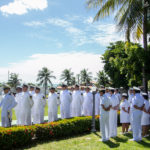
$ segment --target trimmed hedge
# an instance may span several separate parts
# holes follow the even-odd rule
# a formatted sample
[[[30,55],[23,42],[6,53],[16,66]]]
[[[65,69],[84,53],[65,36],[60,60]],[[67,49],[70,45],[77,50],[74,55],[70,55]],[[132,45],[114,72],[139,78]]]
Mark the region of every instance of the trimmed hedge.
[[[92,117],[75,117],[75,118],[60,120],[56,122],[41,124],[39,124],[31,126],[25,126],[6,128],[0,128],[0,149],[7,149],[18,148],[24,146],[26,146],[32,143],[34,138],[35,138],[38,140],[43,141],[47,140],[63,138],[81,134],[85,133],[89,133],[91,130],[91,125]],[[99,130],[99,116],[96,116],[95,120],[96,122],[96,129]]]

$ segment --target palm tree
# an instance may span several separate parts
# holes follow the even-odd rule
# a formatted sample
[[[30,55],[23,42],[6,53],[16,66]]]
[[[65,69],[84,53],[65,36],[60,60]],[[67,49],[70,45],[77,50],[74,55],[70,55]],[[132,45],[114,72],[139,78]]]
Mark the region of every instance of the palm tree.
[[[117,26],[120,31],[124,31],[126,36],[127,41],[131,42],[130,41],[130,35],[133,34],[135,39],[139,40],[143,33],[143,40],[144,50],[147,51],[147,33],[148,33],[147,11],[148,7],[142,4],[148,2],[149,6],[150,4],[149,0],[88,0],[87,4],[89,8],[98,8],[98,11],[94,19],[95,20],[99,20],[100,18],[104,18],[108,16],[109,16],[117,11],[117,12],[115,15],[115,21],[117,22]],[[145,88],[146,93],[147,91],[147,82],[145,69],[145,65],[144,65],[142,70],[143,74],[143,85]]]
[[[76,76],[76,80],[78,85],[80,84],[80,74],[77,74]]]
[[[81,79],[81,83],[84,84],[88,85],[92,79],[92,73],[87,71],[89,70],[87,69],[83,69],[82,71],[81,69],[80,75]]]
[[[98,20],[109,16],[113,14],[114,13],[116,13],[115,16],[115,21],[117,22],[118,30],[120,31],[124,31],[127,39],[130,41],[130,37],[131,33],[135,33],[135,38],[138,39],[141,37],[142,33],[142,28],[143,12],[143,8],[142,1],[136,0],[88,0],[87,4],[89,8],[98,8],[98,11],[94,19],[94,21],[98,21]],[[117,9],[117,12],[116,11]]]
[[[109,84],[109,80],[108,77],[104,71],[100,71],[97,73],[97,77],[96,80],[97,78],[97,83],[100,88],[100,85],[103,85],[105,87]]]
[[[45,95],[46,97],[46,93],[48,85],[49,84],[52,86],[53,85],[51,79],[56,79],[55,75],[54,77],[53,75],[53,71],[50,71],[48,68],[44,67],[38,72],[37,79],[37,83],[38,81],[40,86],[41,84],[45,89]]]
[[[66,69],[62,72],[61,77],[60,79],[67,83],[67,85],[71,85],[72,78],[74,74],[71,70],[72,69]]]
[[[11,73],[10,76],[9,80],[8,81],[8,86],[9,84],[12,88],[16,89],[16,87],[20,85],[20,83],[21,79],[19,79],[19,75],[15,73]]]
[[[71,81],[71,85],[75,85],[76,83],[76,78],[74,77],[72,77]]]

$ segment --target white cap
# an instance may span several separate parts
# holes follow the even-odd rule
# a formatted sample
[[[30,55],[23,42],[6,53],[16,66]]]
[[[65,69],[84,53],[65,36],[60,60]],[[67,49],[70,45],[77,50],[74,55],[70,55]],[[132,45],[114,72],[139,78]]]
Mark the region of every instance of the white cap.
[[[143,96],[148,96],[148,94],[146,93],[142,93]]]
[[[140,88],[136,87],[133,87],[133,90],[140,91]]]
[[[109,90],[116,90],[114,88],[110,87]]]
[[[128,96],[127,93],[124,93],[121,95],[127,97]]]

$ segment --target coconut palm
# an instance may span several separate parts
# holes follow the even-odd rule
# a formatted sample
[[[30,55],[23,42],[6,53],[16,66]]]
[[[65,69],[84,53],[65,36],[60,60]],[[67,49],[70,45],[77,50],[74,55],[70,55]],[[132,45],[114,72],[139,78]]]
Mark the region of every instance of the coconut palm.
[[[72,69],[64,69],[66,70],[62,71],[61,78],[59,78],[68,84],[66,85],[71,85],[71,83],[74,73],[70,70]]]
[[[109,79],[105,72],[103,71],[99,71],[97,74],[97,78],[96,78],[98,86],[100,87],[102,84],[105,88],[109,83]]]
[[[51,79],[55,79],[57,78],[53,75],[53,71],[50,71],[48,68],[44,67],[40,70],[39,71],[37,77],[37,83],[38,81],[40,86],[41,84],[45,89],[45,97],[46,95],[47,88],[50,83],[51,87],[53,85]]]
[[[9,78],[8,83],[12,88],[16,89],[16,87],[20,85],[20,83],[21,79],[19,79],[19,75],[15,73],[11,73]]]
[[[143,40],[144,50],[147,51],[147,38],[148,28],[147,13],[148,8],[150,5],[150,1],[148,0],[88,0],[87,3],[88,7],[91,8],[97,8],[98,10],[98,11],[94,19],[95,20],[99,20],[100,18],[104,18],[116,12],[117,12],[115,15],[115,20],[117,23],[118,28],[120,31],[124,31],[126,36],[126,38],[130,43],[130,36],[131,34],[135,36],[132,38],[139,40],[143,33]],[[146,93],[147,91],[147,80],[145,68],[145,64],[144,64],[142,69],[143,75],[143,85],[145,89]],[[144,5],[147,3],[149,5]]]
[[[141,37],[142,33],[142,25],[143,13],[143,9],[142,0],[141,1],[137,0],[88,0],[88,2],[87,3],[89,8],[98,8],[98,11],[94,19],[95,21],[99,21],[98,20],[109,16],[115,13],[115,21],[117,22],[117,26],[119,31],[124,31],[127,39],[130,41],[130,37],[131,33],[134,33],[136,39],[138,39]]]
[[[92,73],[87,71],[89,70],[87,69],[83,69],[82,71],[81,69],[80,75],[81,79],[81,83],[84,84],[88,85],[92,79]]]

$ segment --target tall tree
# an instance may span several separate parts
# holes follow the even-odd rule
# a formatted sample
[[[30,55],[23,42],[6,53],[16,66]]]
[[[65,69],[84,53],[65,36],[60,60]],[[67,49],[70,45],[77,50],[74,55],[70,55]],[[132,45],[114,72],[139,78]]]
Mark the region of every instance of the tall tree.
[[[8,83],[12,88],[16,89],[16,87],[20,85],[20,83],[21,79],[19,79],[19,75],[15,73],[11,73],[9,78]]]
[[[104,71],[99,71],[97,74],[97,79],[96,77],[97,83],[97,85],[100,87],[102,84],[105,88],[109,83],[109,79],[107,75]]]
[[[68,86],[72,84],[71,83],[74,73],[70,70],[72,69],[66,69],[62,72],[61,77],[60,79],[64,81],[64,83],[65,81]]]
[[[41,85],[44,87],[45,91],[45,95],[46,97],[46,92],[49,84],[52,86],[53,85],[51,79],[55,79],[57,78],[53,75],[53,71],[50,71],[48,68],[44,67],[40,70],[39,71],[37,77],[37,83],[38,81],[40,86]]]
[[[84,84],[88,85],[92,79],[92,73],[87,70],[89,69],[83,69],[82,71],[81,69],[80,75],[81,79],[81,83]]]
[[[124,42],[118,41],[119,42],[111,43],[110,45],[105,52],[102,58],[103,62],[105,63],[104,68],[105,71],[108,76],[109,76],[114,87],[120,87],[137,86],[141,86],[142,82],[142,72],[143,64],[147,64],[146,67],[147,74],[149,74],[150,72],[150,67],[148,64],[150,57],[150,51],[149,49],[146,53],[143,49],[139,44],[130,43],[128,44]],[[150,79],[150,75],[147,75],[147,78]]]
[[[76,83],[76,78],[74,77],[72,77],[71,81],[71,85],[75,85]]]
[[[88,2],[87,3],[90,8],[97,8],[98,10],[98,11],[94,19],[95,20],[99,20],[100,18],[104,18],[116,12],[115,16],[115,20],[117,23],[117,24],[119,31],[124,31],[126,36],[126,38],[130,43],[130,35],[134,35],[133,39],[140,39],[143,33],[143,40],[144,50],[147,51],[147,35],[148,31],[147,12],[148,7],[150,7],[150,1],[148,0],[88,0]],[[143,76],[143,85],[145,89],[145,91],[147,91],[147,87],[146,68],[145,64],[144,63],[142,71],[143,73],[142,78]],[[149,4],[147,5],[144,4]]]

